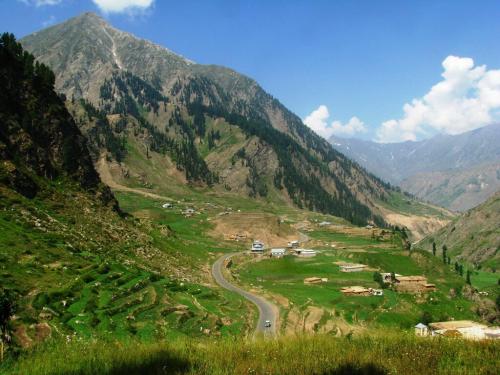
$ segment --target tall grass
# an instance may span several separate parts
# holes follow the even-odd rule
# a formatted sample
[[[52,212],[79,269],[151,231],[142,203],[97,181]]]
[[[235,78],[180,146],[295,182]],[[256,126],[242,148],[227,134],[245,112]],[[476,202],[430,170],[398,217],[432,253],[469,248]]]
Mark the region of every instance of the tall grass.
[[[37,375],[60,374],[76,375],[91,374],[262,374],[439,374],[497,374],[500,367],[500,342],[477,342],[449,339],[416,338],[408,334],[378,334],[348,338],[336,338],[324,335],[290,337],[273,340],[243,340],[231,339],[196,341],[192,340],[179,340],[172,342],[143,343],[139,342],[93,341],[48,344],[22,356],[16,361],[11,360],[0,369],[0,373]]]

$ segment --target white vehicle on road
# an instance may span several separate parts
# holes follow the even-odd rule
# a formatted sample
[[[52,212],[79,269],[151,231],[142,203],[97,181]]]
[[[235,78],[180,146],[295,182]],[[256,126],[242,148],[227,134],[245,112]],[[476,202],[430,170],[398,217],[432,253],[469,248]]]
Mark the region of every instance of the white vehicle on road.
[[[271,322],[270,320],[266,320],[264,326],[267,328],[271,327]]]

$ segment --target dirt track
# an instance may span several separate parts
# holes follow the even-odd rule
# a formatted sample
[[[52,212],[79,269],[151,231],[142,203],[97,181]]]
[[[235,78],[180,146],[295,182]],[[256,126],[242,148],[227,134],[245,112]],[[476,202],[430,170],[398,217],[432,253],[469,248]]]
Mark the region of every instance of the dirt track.
[[[114,180],[110,170],[109,165],[106,161],[104,157],[99,159],[97,166],[97,170],[101,178],[101,180],[113,190],[118,191],[129,192],[139,194],[151,198],[159,200],[168,201],[173,201],[173,199],[168,197],[145,191],[142,190],[121,185]]]

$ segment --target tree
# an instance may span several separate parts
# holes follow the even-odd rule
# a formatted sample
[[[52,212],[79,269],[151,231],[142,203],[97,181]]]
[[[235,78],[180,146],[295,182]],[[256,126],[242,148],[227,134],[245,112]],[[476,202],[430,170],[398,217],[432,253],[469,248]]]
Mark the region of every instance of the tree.
[[[447,246],[444,244],[442,247],[442,253],[443,263],[447,264]]]
[[[459,273],[459,265],[457,261],[456,262],[455,260],[454,267],[455,272]]]
[[[450,265],[451,263],[451,259],[448,255],[447,260],[447,264]]]
[[[435,257],[436,254],[436,244],[433,240],[432,247],[432,252]]]
[[[385,288],[386,286],[383,280],[382,275],[378,272],[374,272],[373,276],[373,280],[378,283],[381,288]]]
[[[466,279],[466,284],[471,285],[471,280],[470,276],[471,274],[470,270],[467,270]]]
[[[433,322],[433,319],[431,313],[427,312],[429,311],[424,311],[421,316],[420,321],[422,323],[426,325],[427,325]]]
[[[463,265],[460,264],[459,267],[459,273],[462,277],[463,275]]]

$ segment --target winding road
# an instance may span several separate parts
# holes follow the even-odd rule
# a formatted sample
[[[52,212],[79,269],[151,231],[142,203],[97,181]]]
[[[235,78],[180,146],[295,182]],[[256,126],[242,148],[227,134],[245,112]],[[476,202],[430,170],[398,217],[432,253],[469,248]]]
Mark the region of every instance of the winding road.
[[[217,284],[226,289],[237,293],[256,305],[259,311],[259,318],[256,329],[256,333],[262,333],[266,336],[276,336],[276,324],[278,320],[278,308],[273,304],[262,297],[259,296],[245,290],[231,283],[224,277],[223,270],[225,267],[225,262],[234,256],[243,253],[233,253],[231,254],[226,254],[219,258],[212,266],[212,274]],[[266,320],[268,320],[272,323],[270,327],[265,327]]]

